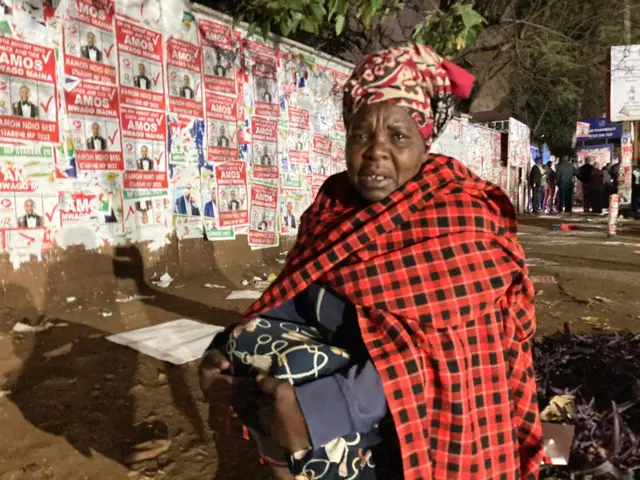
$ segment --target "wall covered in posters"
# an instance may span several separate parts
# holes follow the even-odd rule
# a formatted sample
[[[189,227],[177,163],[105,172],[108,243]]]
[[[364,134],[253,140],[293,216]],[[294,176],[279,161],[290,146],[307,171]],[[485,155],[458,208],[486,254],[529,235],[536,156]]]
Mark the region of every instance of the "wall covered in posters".
[[[0,252],[9,253],[14,267],[54,247],[82,245],[89,249],[132,242],[149,242],[152,250],[168,244],[171,238],[229,241],[241,236],[254,250],[278,246],[282,236],[296,236],[302,216],[328,176],[344,170],[345,129],[342,120],[342,88],[353,66],[291,42],[248,38],[243,28],[232,28],[230,19],[195,4],[191,13],[180,0],[78,0],[62,2],[38,16],[17,10],[3,16],[10,26],[6,36],[0,36]],[[454,119],[433,149],[459,159],[482,176],[507,189],[507,173],[500,160],[500,136],[496,131]],[[517,131],[518,148],[528,142],[528,131]]]
[[[465,119],[453,118],[442,133],[432,146],[432,152],[454,157],[460,161],[481,177],[499,186],[506,192],[507,168],[503,163],[501,156],[501,136],[500,132],[478,124],[470,123]]]
[[[167,244],[173,233],[178,239],[193,238],[214,241],[234,240],[240,234],[255,250],[279,245],[281,235],[296,235],[301,216],[326,178],[344,169],[344,127],[341,120],[341,89],[353,66],[291,43],[264,41],[258,37],[248,38],[242,28],[231,28],[231,20],[195,4],[190,12],[182,1],[134,0],[76,0],[57,3],[44,14],[14,9],[0,15],[11,27],[0,39],[0,252],[9,253],[15,267],[51,248],[81,245],[91,249],[106,245],[151,241],[155,249]]]

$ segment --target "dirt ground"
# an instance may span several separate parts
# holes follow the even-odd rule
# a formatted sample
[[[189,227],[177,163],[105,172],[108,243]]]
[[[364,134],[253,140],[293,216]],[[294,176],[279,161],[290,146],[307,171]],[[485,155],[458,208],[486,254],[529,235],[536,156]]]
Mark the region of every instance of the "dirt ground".
[[[233,321],[249,302],[224,300],[230,290],[239,288],[240,277],[277,272],[281,265],[275,262],[248,272],[240,272],[234,282],[213,276],[188,280],[176,279],[168,289],[150,288],[139,281],[133,293],[155,296],[125,303],[115,301],[129,296],[133,292],[105,291],[94,301],[52,302],[43,309],[24,312],[24,300],[28,293],[17,288],[0,306],[0,480],[43,479],[77,480],[142,479],[237,479],[260,480],[269,478],[236,423],[230,419],[223,404],[210,406],[204,402],[198,387],[196,362],[179,368],[106,341],[104,336],[185,317],[223,326]],[[552,231],[552,225],[568,221],[562,217],[528,217],[521,220],[520,236],[536,283],[539,335],[553,333],[566,322],[576,331],[594,329],[640,329],[640,297],[636,294],[640,281],[640,226],[634,222],[621,225],[618,237],[608,240],[601,218],[573,217],[577,231]],[[163,444],[169,450],[153,459],[131,464],[127,459],[135,445],[151,440],[169,440]],[[10,332],[15,323],[25,317],[32,320],[43,314],[48,322],[64,324],[39,333],[18,334]],[[223,284],[227,289],[204,289],[204,283]],[[12,304],[11,298],[23,301]]]

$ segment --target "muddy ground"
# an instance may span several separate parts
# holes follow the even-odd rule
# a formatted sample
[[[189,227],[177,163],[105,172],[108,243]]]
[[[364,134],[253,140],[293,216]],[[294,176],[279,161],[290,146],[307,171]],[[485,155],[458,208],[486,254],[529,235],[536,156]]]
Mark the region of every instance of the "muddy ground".
[[[260,480],[269,478],[235,422],[230,421],[223,404],[211,406],[204,403],[197,384],[197,364],[175,367],[104,340],[106,335],[186,317],[221,325],[234,321],[249,302],[224,300],[230,290],[239,288],[242,277],[276,272],[282,266],[277,263],[256,266],[251,272],[238,272],[237,278],[176,279],[168,289],[151,288],[139,281],[134,291],[103,291],[98,301],[84,302],[81,298],[71,303],[55,301],[38,310],[29,307],[29,293],[17,287],[0,304],[0,480],[41,479],[79,480],[137,479]],[[539,335],[553,333],[567,321],[573,330],[608,329],[639,330],[640,318],[640,228],[637,223],[624,223],[615,239],[606,239],[606,228],[598,217],[572,219],[579,230],[552,232],[552,225],[568,221],[560,217],[527,218],[522,219],[520,238],[528,257],[532,276],[536,277]],[[131,464],[127,459],[136,444],[151,440],[169,440],[158,445],[169,449],[154,459]],[[10,332],[15,322],[25,317],[36,323],[39,315],[45,315],[48,322],[67,324],[38,333],[17,334]],[[125,303],[115,302],[134,294],[155,296]],[[204,283],[222,284],[228,289],[204,289]]]

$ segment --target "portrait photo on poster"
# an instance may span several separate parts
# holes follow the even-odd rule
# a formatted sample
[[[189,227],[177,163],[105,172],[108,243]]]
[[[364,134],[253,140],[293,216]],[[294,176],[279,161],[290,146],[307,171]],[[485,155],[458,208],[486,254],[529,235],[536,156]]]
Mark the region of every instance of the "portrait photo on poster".
[[[20,68],[10,67],[9,62],[9,55],[5,53],[6,63],[0,83],[0,141],[36,141],[54,143],[59,141],[57,82],[55,54],[53,49],[32,44],[5,36],[0,36],[0,52],[11,52],[11,62],[19,62]]]
[[[207,91],[230,94],[236,94],[236,75],[235,70],[236,56],[233,41],[233,31],[231,26],[223,24],[201,17],[197,17],[199,21],[199,30],[203,56],[203,69],[205,88]]]
[[[163,67],[164,57],[162,36],[160,33],[126,21],[121,19],[116,19],[116,34],[119,63],[120,95],[122,104],[134,107],[141,107],[159,110],[165,110]]]
[[[115,11],[115,3],[111,0],[77,0],[68,4],[66,11],[66,17],[63,22],[64,48],[64,73],[80,79],[89,80],[115,85],[117,56],[113,23]]]

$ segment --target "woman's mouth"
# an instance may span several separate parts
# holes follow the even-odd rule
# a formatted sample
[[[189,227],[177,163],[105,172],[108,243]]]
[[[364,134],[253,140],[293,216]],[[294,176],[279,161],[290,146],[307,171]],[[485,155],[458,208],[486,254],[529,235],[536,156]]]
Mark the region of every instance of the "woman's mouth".
[[[391,178],[384,175],[360,175],[359,179],[362,186],[368,189],[378,189],[387,187],[392,181]]]

